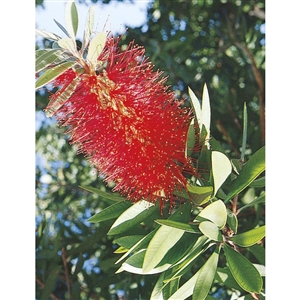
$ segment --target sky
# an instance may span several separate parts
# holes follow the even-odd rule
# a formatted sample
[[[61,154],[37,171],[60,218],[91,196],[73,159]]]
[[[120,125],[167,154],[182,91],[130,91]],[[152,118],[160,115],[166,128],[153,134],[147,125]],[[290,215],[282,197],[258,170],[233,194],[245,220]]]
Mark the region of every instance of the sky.
[[[151,0],[135,0],[134,4],[127,1],[126,3],[115,1],[111,1],[110,4],[101,4],[99,3],[93,4],[95,8],[95,18],[94,29],[97,31],[102,31],[106,22],[105,29],[113,32],[114,33],[124,33],[126,26],[133,27],[137,27],[142,25],[146,22],[147,10],[148,5],[154,1]],[[66,1],[44,1],[45,10],[41,7],[36,9],[36,28],[56,33],[60,35],[62,33],[58,26],[55,24],[54,19],[63,25],[65,25],[65,5]],[[76,5],[78,12],[79,21],[77,34],[77,38],[82,39],[86,18],[90,5],[80,3],[76,3]]]

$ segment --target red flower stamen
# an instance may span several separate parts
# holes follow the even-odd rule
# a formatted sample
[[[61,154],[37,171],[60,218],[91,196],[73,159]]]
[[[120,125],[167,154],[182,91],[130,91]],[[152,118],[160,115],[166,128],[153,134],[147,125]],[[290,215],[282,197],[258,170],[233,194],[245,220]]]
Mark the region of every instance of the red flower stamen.
[[[185,171],[196,174],[191,162],[185,155],[185,146],[191,115],[187,109],[181,107],[182,101],[175,100],[174,94],[165,86],[166,78],[161,77],[162,73],[153,71],[153,65],[144,57],[145,49],[131,43],[125,51],[121,52],[117,47],[117,41],[112,38],[108,38],[105,46],[98,59],[97,68],[81,75],[75,71],[69,70],[55,80],[54,85],[65,89],[73,78],[79,75],[80,81],[75,90],[66,102],[57,110],[56,114],[58,121],[61,125],[67,126],[71,141],[79,146],[79,151],[85,154],[90,162],[97,168],[106,181],[112,181],[116,183],[114,189],[131,200],[136,201],[143,199],[153,202],[160,200],[162,209],[164,201],[170,201],[171,207],[175,201],[174,191],[186,190],[187,180],[183,173]],[[58,95],[54,94],[52,102]]]

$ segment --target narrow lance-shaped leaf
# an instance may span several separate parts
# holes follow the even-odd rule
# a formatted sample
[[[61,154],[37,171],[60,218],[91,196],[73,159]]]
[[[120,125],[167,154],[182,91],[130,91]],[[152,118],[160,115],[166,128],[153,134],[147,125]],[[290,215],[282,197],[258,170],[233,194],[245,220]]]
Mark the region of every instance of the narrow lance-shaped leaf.
[[[99,32],[91,41],[88,50],[87,59],[90,63],[91,65],[95,66],[98,58],[102,51],[105,45],[106,39],[106,33],[104,32]]]
[[[118,273],[124,271],[124,270],[131,273],[144,275],[149,274],[155,274],[160,273],[164,271],[170,267],[170,264],[165,264],[165,265],[154,268],[148,271],[145,271],[142,267],[146,250],[144,249],[143,249],[129,257],[122,265],[120,269],[115,272]]]
[[[204,252],[210,247],[214,244],[211,244],[213,243],[207,244],[208,238],[202,234],[192,246],[188,253],[179,261],[175,264],[176,268],[174,268],[174,272],[168,277],[165,280],[165,282],[168,282],[168,280],[172,280],[176,278],[179,278],[185,274],[191,267],[194,261]]]
[[[93,30],[94,24],[94,13],[95,9],[94,6],[91,6],[89,9],[86,20],[84,34],[82,47],[82,51],[84,51],[88,44]]]
[[[232,185],[230,191],[227,195],[226,199],[224,201],[226,202],[230,200],[233,196],[239,193],[243,190],[261,174],[265,169],[265,147],[262,147],[252,155],[241,171],[237,178],[232,182]]]
[[[116,218],[127,209],[131,206],[131,203],[127,201],[120,201],[122,202],[118,202],[104,209],[100,212],[88,219],[88,221],[93,223],[102,222],[111,219]]]
[[[226,155],[220,152],[216,151],[212,151],[212,155],[211,159],[212,163],[212,170],[214,185],[214,196],[215,196],[217,192],[222,185],[230,174],[232,170],[231,162],[230,161]]]
[[[245,153],[247,138],[247,122],[248,124],[247,108],[246,103],[244,103],[243,121],[243,135],[242,144],[241,157],[241,161],[244,161]]]
[[[194,121],[194,117],[191,121],[188,131],[186,145],[186,153],[185,151],[186,156],[191,156],[193,151],[193,149],[195,145],[195,134]]]
[[[36,53],[36,62],[35,60],[36,66],[36,70],[35,68],[36,73],[37,73],[48,67],[48,66],[53,65],[60,63],[65,60],[66,60],[66,57],[62,54],[64,54],[64,51],[60,49],[46,49],[44,50],[37,50]]]
[[[172,248],[182,236],[185,232],[179,229],[166,226],[161,226],[157,231],[147,247],[147,251],[145,255],[145,260],[143,264],[143,271],[148,272],[156,266],[163,258],[170,248]],[[187,222],[189,218],[191,209],[191,203],[187,202],[172,215],[170,216],[169,220],[177,221],[182,222]]]
[[[234,236],[229,239],[234,242],[236,244],[242,247],[247,247],[251,246],[255,244],[262,239],[265,235],[265,226],[260,226],[262,227],[255,228],[253,229]]]
[[[43,30],[36,29],[36,34],[41,36],[47,39],[48,39],[55,41],[59,41],[57,40],[61,39],[61,37],[51,32],[50,32]]]
[[[230,270],[237,283],[239,284],[241,288],[248,292],[260,293],[263,284],[262,279],[258,271],[249,260],[226,244],[224,244],[224,250],[227,262]]]
[[[48,70],[40,76],[36,82],[36,89],[37,89],[47,84],[52,81],[74,65],[77,63],[75,61],[72,61],[68,62],[62,63]]]
[[[231,210],[227,208],[227,223],[231,229],[232,229],[235,234],[237,233],[238,224],[238,220],[236,214],[231,211]]]
[[[53,19],[56,24],[67,36],[68,37],[70,38],[71,36],[70,35],[64,26],[54,19]]]
[[[159,300],[164,299],[162,291],[165,284],[164,285],[165,272],[163,272],[159,277],[159,278],[156,283],[153,289],[151,294],[150,299],[155,300]]]
[[[69,0],[66,4],[65,12],[65,16],[66,26],[69,34],[71,38],[75,41],[77,31],[78,27],[78,14],[76,6],[73,0]]]
[[[57,42],[60,47],[64,49],[69,50],[71,53],[76,54],[77,51],[76,46],[77,48],[75,40],[71,38],[63,38],[61,39]]]
[[[198,276],[193,292],[193,296],[192,299],[195,300],[202,300],[206,299],[206,297],[210,289],[214,279],[217,267],[219,257],[219,253],[220,247],[217,247],[213,253],[204,265],[200,270]]]
[[[206,135],[199,138],[202,140],[203,139],[205,140],[205,144],[209,147],[209,143],[207,142],[210,135],[210,126],[211,118],[210,101],[207,87],[206,82],[204,85],[202,97],[202,111],[199,127],[200,125],[200,131],[202,131],[202,129],[203,125],[206,131]]]
[[[247,208],[258,204],[261,203],[265,203],[265,193],[262,194],[251,202],[243,206],[239,209],[237,211],[237,215],[242,211]]]
[[[169,220],[161,219],[157,219],[159,220],[155,220],[155,222],[161,225],[163,225],[179,229],[186,231],[186,232],[195,233],[201,234],[201,233],[198,229],[198,224],[196,225],[192,225],[180,222]]]
[[[183,230],[163,225],[159,229],[150,242],[148,246],[143,264],[143,272],[147,273],[154,269],[163,258],[166,254],[179,240],[183,236],[184,232]]]
[[[187,298],[193,294],[193,299],[205,299],[210,288],[215,275],[219,254],[219,250],[216,249],[214,252],[198,272],[197,272],[183,285],[167,300],[179,300],[177,299],[183,300]],[[195,298],[194,293],[196,292],[200,298]],[[202,282],[203,277],[208,277]],[[200,284],[196,287],[196,283]]]
[[[50,102],[45,110],[46,113],[48,117],[52,117],[55,113],[69,98],[72,95],[80,81],[80,77],[76,77],[64,90],[59,92],[60,93],[58,97],[56,97],[52,100]]]
[[[169,282],[163,289],[163,295],[164,299],[169,299],[169,298],[173,293],[177,291],[179,286],[180,278],[176,278],[170,281]]]
[[[136,225],[140,224],[144,219],[150,216],[155,213],[158,209],[158,206],[144,200],[141,200],[130,207],[119,216],[119,217],[114,223],[111,227],[108,233],[108,235],[113,235],[121,233]]]
[[[104,200],[108,200],[107,202],[109,203],[123,201],[126,199],[124,198],[115,192],[113,193],[108,192],[104,191],[101,190],[93,187],[85,186],[78,186],[81,188],[85,190],[96,194],[102,197]]]
[[[116,265],[117,264],[123,260],[132,253],[134,252],[138,252],[138,251],[146,248],[152,238],[159,228],[158,227],[145,236],[134,245],[120,258],[116,261]]]
[[[198,99],[190,87],[188,87],[188,91],[191,101],[195,117],[196,121],[196,124],[199,126],[200,121],[202,117],[202,111],[199,100]],[[201,129],[200,126],[199,129]]]
[[[116,244],[117,244],[127,250],[131,248],[144,238],[144,236],[142,235],[129,235],[127,236],[123,236],[114,240],[113,243]]]

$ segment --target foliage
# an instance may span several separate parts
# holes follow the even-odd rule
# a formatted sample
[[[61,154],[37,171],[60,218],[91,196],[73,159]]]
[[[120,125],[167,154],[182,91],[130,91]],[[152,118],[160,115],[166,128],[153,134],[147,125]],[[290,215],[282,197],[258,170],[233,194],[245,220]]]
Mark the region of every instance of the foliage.
[[[37,164],[41,158],[46,164],[37,168],[37,226],[36,237],[37,299],[117,299],[116,294],[125,291],[127,299],[229,299],[232,294],[249,299],[264,299],[264,205],[265,197],[264,188],[265,148],[259,146],[263,144],[263,133],[261,87],[264,54],[259,27],[263,21],[248,13],[255,10],[254,2],[241,5],[237,2],[183,1],[171,5],[167,2],[155,1],[149,13],[147,26],[128,31],[123,41],[124,45],[135,36],[136,42],[144,45],[154,63],[170,75],[169,82],[177,93],[190,99],[195,118],[189,129],[186,151],[201,172],[201,178],[191,178],[188,187],[190,202],[187,193],[178,195],[178,207],[165,207],[161,214],[158,204],[152,205],[144,201],[132,204],[124,200],[121,196],[111,192],[112,185],[106,186],[98,176],[95,169],[87,164],[83,156],[76,154],[76,148],[68,146],[61,130],[52,122],[43,119],[37,134]],[[37,106],[41,109],[46,107],[47,95],[42,90],[37,93]],[[196,151],[194,145],[199,142],[202,147]],[[259,2],[256,7],[263,9],[263,2]]]

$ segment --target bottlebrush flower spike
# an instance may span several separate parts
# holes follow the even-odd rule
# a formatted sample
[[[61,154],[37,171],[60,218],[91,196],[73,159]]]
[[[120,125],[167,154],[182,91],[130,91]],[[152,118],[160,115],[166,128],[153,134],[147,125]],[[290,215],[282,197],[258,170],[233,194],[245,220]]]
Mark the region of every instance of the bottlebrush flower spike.
[[[183,172],[195,174],[195,170],[185,152],[187,134],[191,119],[191,113],[186,109],[181,107],[182,101],[177,101],[173,92],[170,92],[165,84],[166,78],[162,77],[162,72],[155,72],[152,65],[145,56],[145,49],[131,42],[126,50],[121,52],[118,46],[119,39],[108,37],[102,50],[96,61],[92,63],[85,59],[80,53],[72,53],[76,60],[76,64],[55,77],[52,81],[53,86],[59,88],[57,92],[50,97],[50,102],[45,111],[56,116],[59,124],[68,127],[67,132],[70,136],[71,143],[77,144],[78,148],[97,169],[106,181],[112,181],[116,183],[114,190],[131,200],[135,202],[142,199],[152,202],[159,200],[161,209],[165,201],[169,201],[172,207],[175,199],[174,192],[186,190],[187,180]]]

